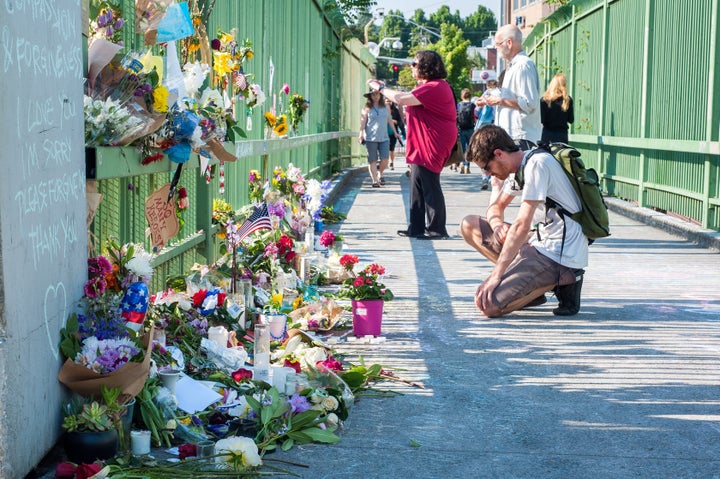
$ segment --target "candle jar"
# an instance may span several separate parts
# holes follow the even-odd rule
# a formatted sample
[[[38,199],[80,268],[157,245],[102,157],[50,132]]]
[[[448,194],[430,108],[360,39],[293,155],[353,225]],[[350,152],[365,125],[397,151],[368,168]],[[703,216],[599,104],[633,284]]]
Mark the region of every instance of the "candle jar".
[[[270,378],[269,368],[270,350],[270,333],[268,324],[255,324],[254,333],[254,358],[253,379],[266,382],[269,382]]]

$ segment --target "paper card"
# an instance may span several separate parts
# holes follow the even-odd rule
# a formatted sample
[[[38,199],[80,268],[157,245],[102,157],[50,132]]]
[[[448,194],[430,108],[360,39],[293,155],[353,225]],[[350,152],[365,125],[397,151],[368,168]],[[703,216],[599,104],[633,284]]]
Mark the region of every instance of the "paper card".
[[[145,206],[145,213],[150,229],[153,246],[156,250],[160,250],[166,243],[171,238],[178,234],[179,230],[179,222],[176,213],[174,197],[168,202],[168,196],[170,189],[170,182],[154,192],[146,199]]]
[[[179,408],[188,413],[193,414],[203,410],[222,399],[222,395],[216,392],[212,389],[201,382],[193,379],[183,374],[178,381],[176,385],[175,394]]]

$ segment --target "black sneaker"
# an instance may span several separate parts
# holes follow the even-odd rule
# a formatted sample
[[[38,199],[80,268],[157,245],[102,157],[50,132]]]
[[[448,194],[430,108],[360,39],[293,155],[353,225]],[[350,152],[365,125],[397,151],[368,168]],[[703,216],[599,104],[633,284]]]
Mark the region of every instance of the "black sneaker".
[[[559,316],[571,316],[575,315],[579,312],[580,306],[581,291],[582,287],[584,270],[580,270],[576,274],[576,282],[572,284],[563,286],[557,286],[555,290],[556,298],[558,299],[559,305],[557,308],[553,309],[553,314]]]

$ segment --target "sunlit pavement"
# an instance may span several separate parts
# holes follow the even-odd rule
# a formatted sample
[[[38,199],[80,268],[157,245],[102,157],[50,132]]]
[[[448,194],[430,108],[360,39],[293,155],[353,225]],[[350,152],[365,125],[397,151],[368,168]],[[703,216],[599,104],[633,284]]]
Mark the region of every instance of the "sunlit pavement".
[[[553,316],[554,297],[542,306],[488,321],[473,306],[474,289],[490,273],[492,265],[464,243],[456,230],[463,215],[484,212],[490,192],[478,190],[477,168],[467,176],[445,170],[442,177],[448,210],[449,241],[423,241],[396,236],[396,230],[406,227],[409,186],[402,159],[386,174],[387,186],[373,190],[366,172],[348,176],[335,207],[349,215],[345,223],[331,227],[345,236],[346,251],[359,255],[362,263],[377,262],[387,266],[385,282],[398,298],[386,304],[381,341],[356,340],[334,345],[353,362],[380,363],[406,382],[390,381],[377,387],[402,394],[389,397],[361,397],[352,410],[339,444],[302,446],[273,456],[309,466],[289,468],[304,478],[715,478],[720,476],[720,253],[611,212],[612,236],[592,244],[579,315],[562,318]]]

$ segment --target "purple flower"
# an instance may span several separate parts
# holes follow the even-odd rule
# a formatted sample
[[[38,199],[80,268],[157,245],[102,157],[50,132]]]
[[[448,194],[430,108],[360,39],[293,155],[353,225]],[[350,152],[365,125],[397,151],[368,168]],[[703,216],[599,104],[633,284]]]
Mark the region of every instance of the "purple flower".
[[[268,204],[268,211],[270,215],[275,216],[280,218],[284,217],[285,213],[285,210],[283,202],[279,202],[275,204]]]
[[[221,46],[221,42],[220,40],[216,38],[211,41],[211,48],[214,50],[220,50]]]
[[[296,393],[285,402],[290,406],[290,408],[292,413],[301,413],[308,410],[312,407],[306,397]]]
[[[114,26],[113,26],[116,31],[122,29],[124,25],[124,19],[120,18],[115,22]]]

